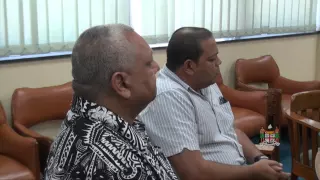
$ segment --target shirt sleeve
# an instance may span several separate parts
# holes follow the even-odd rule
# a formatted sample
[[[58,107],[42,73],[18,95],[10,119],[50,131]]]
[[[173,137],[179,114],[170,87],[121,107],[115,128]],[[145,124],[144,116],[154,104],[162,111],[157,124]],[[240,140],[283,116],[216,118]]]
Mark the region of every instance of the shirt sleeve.
[[[184,149],[193,150],[200,150],[199,146],[197,124],[195,120],[195,116],[194,109],[193,105],[188,96],[177,90],[175,91],[170,91],[159,94],[154,101],[150,103],[148,107],[140,114],[139,119],[146,125],[146,129],[147,133],[151,140],[153,144],[160,147],[165,155],[168,157],[178,154]]]

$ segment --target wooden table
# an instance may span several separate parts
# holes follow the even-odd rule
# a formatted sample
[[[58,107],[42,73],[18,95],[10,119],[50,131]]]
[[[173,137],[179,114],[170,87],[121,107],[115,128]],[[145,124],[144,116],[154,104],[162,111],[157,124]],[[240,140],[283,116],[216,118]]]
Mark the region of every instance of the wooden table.
[[[256,144],[256,146],[263,154],[267,156],[272,160],[278,161],[278,162],[280,161],[279,152],[279,147],[277,146],[269,146]]]

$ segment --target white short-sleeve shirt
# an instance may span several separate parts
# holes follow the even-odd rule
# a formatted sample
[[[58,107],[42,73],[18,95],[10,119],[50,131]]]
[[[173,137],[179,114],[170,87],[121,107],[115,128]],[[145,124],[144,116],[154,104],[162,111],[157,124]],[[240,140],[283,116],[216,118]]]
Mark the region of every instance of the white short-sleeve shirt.
[[[244,165],[246,162],[241,144],[238,141],[234,128],[234,117],[229,102],[224,99],[221,92],[216,84],[214,84],[197,92],[195,91],[171,71],[166,66],[158,73],[157,84],[157,96],[139,116],[138,119],[144,123],[148,134],[154,144],[162,148],[165,155],[169,157],[179,153],[184,149],[195,150],[200,150],[204,159],[230,165]]]

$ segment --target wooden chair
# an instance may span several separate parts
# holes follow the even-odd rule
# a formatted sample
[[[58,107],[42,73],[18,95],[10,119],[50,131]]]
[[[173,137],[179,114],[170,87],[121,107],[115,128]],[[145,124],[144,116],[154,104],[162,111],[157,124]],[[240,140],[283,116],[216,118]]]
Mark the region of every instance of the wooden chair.
[[[319,180],[320,178],[320,152],[318,152],[316,156],[315,163],[315,168],[316,174]]]
[[[309,91],[293,94],[291,98],[291,105],[290,110],[286,110],[286,117],[288,120],[288,124],[289,136],[291,144],[292,160],[292,170],[291,179],[297,179],[297,177],[302,177],[308,180],[313,180],[317,178],[315,171],[315,161],[316,155],[318,151],[318,134],[320,131],[320,90],[313,91]]]

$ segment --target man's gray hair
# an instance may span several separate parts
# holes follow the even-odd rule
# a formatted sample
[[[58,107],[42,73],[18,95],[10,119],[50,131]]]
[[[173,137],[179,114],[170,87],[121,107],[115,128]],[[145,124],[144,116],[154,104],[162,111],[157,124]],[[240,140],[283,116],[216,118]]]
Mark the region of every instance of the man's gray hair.
[[[95,100],[102,93],[106,93],[110,88],[110,81],[113,73],[124,70],[134,63],[135,55],[134,46],[127,40],[126,33],[135,31],[131,27],[121,24],[112,24],[110,25],[103,25],[90,28],[83,32],[75,43],[72,54],[72,74],[74,79],[73,82],[73,88],[76,95],[83,96],[91,100]]]

